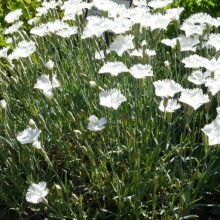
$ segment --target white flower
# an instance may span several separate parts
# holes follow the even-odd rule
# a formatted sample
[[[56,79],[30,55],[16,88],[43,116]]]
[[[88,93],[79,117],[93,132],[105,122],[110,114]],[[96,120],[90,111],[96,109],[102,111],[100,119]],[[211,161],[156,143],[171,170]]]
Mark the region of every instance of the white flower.
[[[134,78],[139,79],[147,77],[153,76],[152,66],[147,64],[145,65],[139,64],[135,64],[137,65],[133,65],[129,70],[129,71],[132,75]]]
[[[46,15],[48,12],[48,8],[43,7],[40,7],[36,8],[36,13],[37,11],[36,16],[39,17],[43,15]]]
[[[127,101],[126,97],[122,94],[121,94],[120,90],[115,89],[111,89],[113,90],[101,92],[99,95],[100,103],[100,105],[105,106],[109,108],[117,109],[121,104],[122,102]]]
[[[196,54],[192,55],[190,55],[190,56],[183,59],[182,62],[183,63],[184,63],[186,68],[198,68],[207,66],[208,63],[209,65],[209,60],[206,58],[200,56]]]
[[[33,183],[29,188],[26,194],[26,199],[28,202],[36,204],[41,202],[45,200],[45,198],[47,195],[49,191],[46,187],[46,182],[40,182],[37,184]]]
[[[172,97],[177,93],[181,91],[182,91],[182,86],[174,81],[169,79],[164,79],[166,80],[160,80],[153,82],[153,83],[155,87],[155,92],[157,96],[164,97]]]
[[[212,72],[214,72],[220,70],[220,58],[216,59],[217,58],[212,58],[212,59],[207,61],[204,66],[206,69]]]
[[[183,35],[179,35],[177,39],[178,39],[180,44],[181,50],[182,51],[194,51],[194,52],[196,51],[196,47],[195,47],[200,41],[199,42],[199,38],[198,36],[194,36],[194,38],[190,37],[187,37]]]
[[[17,32],[19,29],[20,28],[22,27],[23,23],[24,22],[20,21],[12,25],[5,29],[4,30],[4,34],[6,35],[7,34],[11,34]]]
[[[81,39],[89,38],[95,36],[100,37],[103,33],[104,32],[108,30],[109,23],[113,22],[110,19],[102,17],[94,16],[89,16],[85,19],[87,20],[87,24],[85,28],[81,37],[83,38]]]
[[[4,99],[0,101],[0,106],[2,109],[6,109],[7,105],[6,101]]]
[[[137,50],[135,49],[133,50],[129,53],[131,57],[132,56],[143,57],[143,50],[141,49]]]
[[[120,36],[117,36],[113,43],[110,46],[109,50],[112,51],[116,51],[119,56],[122,56],[124,52],[130,49],[134,49],[134,45],[132,39],[133,41],[134,36],[130,35],[125,35],[127,36],[118,35]]]
[[[153,56],[157,55],[156,54],[155,50],[146,49],[144,52],[150,57]]]
[[[49,97],[53,97],[52,89],[55,88],[61,87],[60,86],[60,85],[56,78],[56,75],[53,75],[52,82],[50,81],[49,76],[44,74],[45,75],[41,75],[37,80],[37,82],[34,86],[34,88],[41,89],[43,91],[44,95],[48,97],[49,99]]]
[[[63,20],[75,20],[76,16],[76,15],[80,15],[82,14],[84,9],[89,9],[90,11],[88,12],[90,12],[93,6],[93,2],[91,3],[82,2],[81,0],[79,1],[80,0],[77,0],[73,1],[65,1],[61,7],[62,10],[64,10],[64,15]]]
[[[148,3],[148,7],[149,6],[155,9],[160,8],[166,7],[167,5],[173,2],[173,0],[152,0]]]
[[[161,40],[161,44],[162,43],[173,48],[177,45],[177,38],[172,38],[174,39],[165,39]]]
[[[189,77],[188,76],[188,80],[196,85],[200,85],[205,84],[205,83],[207,80],[207,78],[210,78],[211,74],[209,71],[207,71],[203,73],[202,71],[198,70],[197,71],[193,71]]]
[[[61,30],[68,29],[70,26],[68,24],[61,20],[58,19],[52,22],[47,22],[47,24],[46,24],[48,28],[49,32],[54,33],[55,33]]]
[[[36,35],[43,37],[44,36],[48,34],[49,32],[49,30],[47,24],[41,24],[41,25],[34,27],[30,30],[30,33]]]
[[[217,52],[218,51],[220,50],[220,34],[215,34],[217,33],[213,34],[214,33],[210,34],[209,38],[207,42],[207,44],[208,44],[216,48]]]
[[[219,111],[218,114],[215,120],[213,120],[210,124],[206,125],[205,126],[203,129],[201,129],[208,137],[209,146],[210,145],[215,145],[220,144],[220,116]],[[218,109],[216,110],[218,111]]]
[[[141,27],[150,28],[151,30],[152,31],[156,29],[165,29],[163,30],[167,29],[167,27],[171,21],[171,18],[169,16],[160,14],[146,14],[140,21]]]
[[[65,28],[56,32],[56,35],[58,35],[64,38],[68,38],[72,35],[77,34],[77,27],[69,27]]]
[[[217,79],[209,79],[205,82],[205,86],[208,87],[209,91],[211,92],[213,96],[219,92],[220,90],[220,78],[215,78]]]
[[[178,104],[176,99],[168,99],[168,102],[166,103],[166,107],[165,109],[164,103],[164,99],[160,102],[159,106],[159,110],[163,112],[169,112],[171,113],[180,108],[181,106],[179,103]]]
[[[28,20],[28,24],[33,25],[33,24],[36,25],[39,20],[40,22],[40,17],[35,17],[33,18]]]
[[[32,143],[38,140],[38,138],[41,132],[42,131],[37,128],[31,128],[29,127],[22,132],[18,134],[16,138],[17,138],[18,141],[22,144],[27,144]]]
[[[202,89],[197,88],[195,89],[186,89],[182,90],[181,95],[179,99],[179,101],[187,104],[191,106],[195,110],[199,108],[202,105],[209,102],[209,98],[207,94],[203,94],[203,93]]]
[[[95,59],[104,59],[106,54],[108,54],[109,53],[109,50],[104,51],[104,50],[98,51],[95,52]],[[106,54],[105,53],[106,53]]]
[[[107,73],[111,73],[112,76],[117,76],[119,73],[124,72],[128,72],[128,68],[121,62],[108,62],[104,64],[99,71],[99,74]]]
[[[119,18],[114,18],[114,19],[112,22],[108,23],[110,24],[106,27],[108,32],[109,31],[116,33],[114,34],[121,34],[126,32],[127,31],[131,30],[133,24],[134,23],[129,20],[129,19],[118,17]]]
[[[8,23],[12,23],[17,20],[19,19],[19,18],[22,14],[22,10],[21,9],[17,9],[17,10],[9,12],[5,17],[5,21]]]
[[[93,115],[89,117],[88,129],[93,131],[97,131],[102,130],[105,126],[105,125],[107,122],[108,121],[104,118],[99,119],[95,116]]]
[[[18,45],[14,50],[14,51],[7,57],[11,60],[15,59],[24,58],[29,56],[36,51],[36,49],[35,42],[31,41],[27,41],[25,40],[21,42],[20,41]]]
[[[52,70],[54,66],[54,62],[51,60],[50,60],[44,65],[48,68],[46,69]]]
[[[133,0],[133,5],[140,7],[148,6],[147,5],[147,4],[146,0]]]
[[[206,24],[212,23],[213,19],[211,16],[205,13],[197,13],[192,15],[184,21],[180,29],[185,31],[186,37],[190,36],[195,34],[202,35],[204,30],[205,30],[206,26]]]
[[[9,47],[3,47],[5,48],[0,49],[0,57],[5,57],[6,58],[7,57],[7,53],[9,49]]]
[[[179,21],[180,14],[183,12],[184,8],[182,7],[178,7],[176,8],[172,8],[167,10],[166,13],[170,18],[172,20]]]
[[[48,2],[44,0],[42,3],[42,6],[46,8],[47,9],[55,9],[56,7],[61,5],[61,3],[62,2],[58,1],[51,0]]]

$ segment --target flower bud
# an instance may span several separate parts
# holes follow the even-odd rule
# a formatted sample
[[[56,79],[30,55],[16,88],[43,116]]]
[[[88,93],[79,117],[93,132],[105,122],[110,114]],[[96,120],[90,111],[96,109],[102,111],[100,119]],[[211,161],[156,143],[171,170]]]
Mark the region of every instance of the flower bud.
[[[81,131],[77,130],[73,130],[73,131],[78,138],[80,138],[82,135]]]
[[[77,194],[72,193],[71,198],[73,202],[77,203],[79,199],[78,198],[76,195]]]
[[[44,65],[46,66],[48,70],[52,70],[54,66],[54,62],[51,60],[50,60]]]
[[[53,189],[55,189],[57,193],[60,197],[63,197],[62,189],[58,184],[54,184],[53,187]]]
[[[4,99],[0,101],[0,105],[1,109],[6,109],[7,105],[6,101]]]
[[[35,129],[36,128],[36,124],[33,119],[30,119],[29,122],[29,126],[33,129]]]
[[[32,146],[38,150],[41,149],[41,142],[37,140],[33,142],[32,145]]]

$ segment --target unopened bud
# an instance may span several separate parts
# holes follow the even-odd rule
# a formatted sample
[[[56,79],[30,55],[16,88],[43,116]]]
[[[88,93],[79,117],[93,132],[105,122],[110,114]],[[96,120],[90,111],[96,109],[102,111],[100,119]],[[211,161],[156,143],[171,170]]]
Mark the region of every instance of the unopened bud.
[[[78,196],[77,198],[76,194],[72,193],[71,198],[73,202],[77,203],[78,201]]]
[[[73,130],[73,131],[78,138],[80,138],[82,135],[81,131],[77,130]]]
[[[29,126],[33,129],[35,129],[36,128],[36,124],[33,119],[30,119],[29,122]]]
[[[97,85],[95,81],[90,81],[89,84],[91,88],[95,88]]]
[[[32,146],[38,150],[41,149],[41,142],[37,140],[33,142],[32,145]]]
[[[81,149],[84,154],[87,154],[88,152],[87,148],[85,146],[81,146]]]
[[[50,60],[44,65],[46,66],[48,70],[52,70],[54,66],[54,62],[51,60]]]
[[[7,105],[6,101],[4,99],[0,101],[0,106],[2,109],[6,109]]]
[[[53,187],[53,189],[55,189],[57,193],[60,197],[63,197],[62,189],[58,184],[54,184]]]

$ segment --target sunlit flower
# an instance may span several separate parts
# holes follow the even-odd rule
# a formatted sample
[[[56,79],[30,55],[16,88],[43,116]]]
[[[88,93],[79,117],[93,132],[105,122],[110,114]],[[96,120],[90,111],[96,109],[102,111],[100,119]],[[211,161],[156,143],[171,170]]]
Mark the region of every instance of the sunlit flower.
[[[209,90],[213,96],[219,92],[220,90],[220,78],[215,78],[217,79],[210,79],[206,80],[205,85]]]
[[[205,13],[197,13],[192,15],[184,21],[180,29],[185,31],[186,37],[190,36],[195,34],[202,35],[204,30],[205,30],[206,26],[206,24],[209,24],[213,20],[211,16]]]
[[[194,36],[194,38],[192,37],[187,37],[183,35],[179,35],[177,39],[179,40],[180,46],[180,50],[183,51],[194,51],[194,52],[196,51],[196,47],[195,47],[200,41],[199,42],[199,38],[198,36]]]
[[[41,132],[41,130],[37,128],[31,128],[29,127],[22,132],[18,134],[16,138],[17,138],[18,141],[22,144],[26,144],[33,143],[38,140],[38,138]]]
[[[29,188],[26,194],[26,199],[28,202],[36,204],[41,202],[44,201],[46,196],[48,195],[49,191],[46,187],[46,182],[42,181],[44,182],[40,182],[37,184],[33,183]]]
[[[33,18],[32,18],[28,20],[28,24],[32,25],[36,25],[37,23],[40,19],[40,17],[35,17]]]
[[[140,21],[141,27],[150,28],[151,32],[152,31],[156,29],[165,29],[163,30],[167,29],[167,27],[171,21],[171,18],[169,16],[161,14],[146,14],[146,16],[142,17]]]
[[[53,88],[57,88],[61,86],[60,85],[56,78],[56,75],[53,75],[52,82],[49,78],[49,75],[44,75],[46,74],[42,75],[37,79],[37,83],[34,85],[34,89],[35,88],[42,90],[45,95],[49,97],[52,96],[53,96],[52,90]]]
[[[48,2],[44,0],[42,3],[42,6],[46,8],[47,9],[55,9],[56,7],[61,5],[61,2],[59,1],[51,0]]]
[[[24,22],[20,21],[16,23],[15,23],[7,28],[5,29],[4,30],[4,34],[6,35],[7,34],[11,34],[16,32],[22,27],[23,23]]]
[[[133,65],[129,70],[130,74],[131,73],[134,78],[139,79],[147,77],[149,77],[153,76],[152,66],[147,64],[145,65],[139,64],[135,64],[137,65]]]
[[[210,34],[209,38],[207,42],[207,44],[208,44],[216,48],[217,52],[218,51],[220,50],[220,34],[215,34],[217,33],[213,34],[214,33]]]
[[[104,50],[100,50],[102,51],[96,51],[95,54],[95,59],[99,59],[97,60],[102,59],[106,58],[105,57],[105,55],[109,53],[109,50],[106,50],[104,53]],[[106,54],[105,53],[106,51]]]
[[[162,43],[173,48],[177,45],[177,38],[172,38],[174,39],[165,39],[161,40],[161,44]]]
[[[95,36],[99,37],[106,31],[108,26],[111,21],[107,18],[96,16],[89,16],[86,18],[87,22],[86,26],[81,37],[83,38],[81,39],[89,38],[93,36]]]
[[[20,9],[16,9],[18,10],[12,11],[10,12],[6,15],[4,20],[8,23],[12,23],[17,20],[19,19],[19,18],[22,14],[22,10]]]
[[[107,27],[107,31],[110,31],[115,33],[116,34],[121,34],[126,32],[127,31],[131,30],[133,23],[130,19],[118,17],[119,18],[113,18],[115,19],[111,22],[109,24]]]
[[[131,35],[128,35],[124,36],[120,35],[118,36],[117,36],[113,43],[110,46],[109,50],[112,51],[116,51],[119,56],[122,56],[124,52],[130,49],[134,49],[133,38],[135,37]]]
[[[202,89],[197,88],[195,89],[185,89],[181,91],[181,97],[180,95],[179,101],[187,104],[191,106],[195,110],[199,108],[202,105],[209,102],[209,98],[207,94],[203,94],[203,93]]]
[[[204,82],[206,82],[209,77],[210,79],[211,73],[208,71],[207,71],[203,73],[202,71],[198,70],[195,71],[194,70],[188,78],[188,80],[196,85],[201,85],[206,83]]]
[[[7,53],[9,49],[9,47],[3,47],[5,48],[0,49],[0,57],[5,57],[6,58],[7,57]]]
[[[173,2],[173,0],[152,0],[148,3],[148,7],[149,6],[155,9],[160,8],[166,7],[167,5]]]
[[[33,27],[30,31],[31,34],[37,35],[42,37],[43,36],[47,35],[49,32],[49,30],[47,24],[41,24],[41,25]]]
[[[24,41],[19,42],[18,46],[14,49],[14,51],[7,57],[11,60],[15,59],[24,58],[29,56],[36,51],[36,49],[35,42],[31,41],[28,41],[24,40]]]
[[[109,108],[117,109],[121,104],[122,102],[127,101],[126,97],[119,91],[121,90],[115,89],[111,89],[113,90],[101,92],[99,95],[100,103],[100,105],[105,106]]]
[[[208,137],[208,144],[211,145],[215,145],[220,144],[220,115],[218,111],[218,114],[215,120],[213,120],[210,124],[206,125],[205,126],[203,129],[201,129]]]
[[[130,53],[129,51],[130,56],[143,57],[143,50],[141,49],[137,50],[136,49],[132,50]]]
[[[148,6],[147,5],[147,4],[146,0],[133,0],[133,5],[140,7]]]
[[[48,28],[49,32],[54,33],[55,33],[61,30],[68,29],[70,26],[66,23],[63,21],[59,19],[56,20],[52,22],[47,22],[47,24],[46,24]]]
[[[48,8],[43,7],[40,7],[36,8],[36,13],[37,11],[36,16],[39,17],[43,15],[46,15],[48,12]]]
[[[166,80],[160,80],[156,81],[153,83],[155,87],[155,92],[157,96],[164,97],[172,97],[177,93],[181,91],[182,91],[182,86],[174,81],[169,79],[164,79]]]
[[[217,58],[212,58],[212,59],[207,61],[204,66],[206,69],[212,72],[214,72],[220,70],[220,58],[216,59]]]
[[[65,1],[61,7],[62,10],[64,10],[64,15],[63,20],[75,20],[76,16],[76,15],[80,15],[82,14],[84,9],[88,9],[88,10],[92,9],[93,5],[93,1],[92,3],[83,2],[80,0],[76,0],[74,1]]]
[[[97,131],[102,130],[105,126],[105,125],[107,122],[108,121],[104,118],[99,119],[95,116],[93,115],[89,117],[88,129],[93,131]]]
[[[166,102],[166,106],[164,103],[164,99],[160,102],[159,106],[159,110],[163,112],[170,112],[170,113],[174,112],[182,106],[177,102],[177,100],[175,99],[168,99],[167,104]]]
[[[99,74],[106,73],[111,73],[112,76],[117,76],[119,73],[124,72],[128,72],[128,68],[121,62],[108,62],[104,64],[99,71]]]
[[[183,12],[184,8],[182,7],[179,7],[175,8],[167,9],[166,13],[167,15],[168,16],[169,16],[171,20],[179,21],[180,14]]]
[[[196,54],[192,54],[194,55],[190,55],[190,56],[183,59],[182,62],[184,63],[186,68],[196,68],[205,67],[209,62],[210,61],[206,58],[200,56]]]
[[[62,29],[56,32],[56,35],[58,35],[64,38],[68,38],[72,35],[77,34],[77,27],[69,27]]]
[[[156,54],[155,50],[146,49],[144,52],[145,53],[150,57],[157,55]]]

